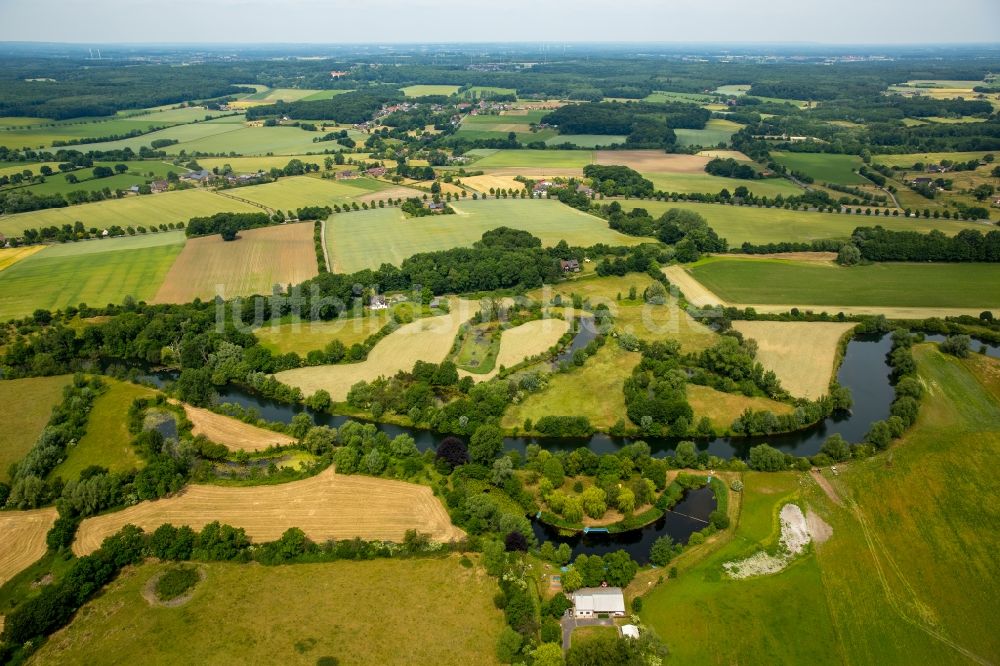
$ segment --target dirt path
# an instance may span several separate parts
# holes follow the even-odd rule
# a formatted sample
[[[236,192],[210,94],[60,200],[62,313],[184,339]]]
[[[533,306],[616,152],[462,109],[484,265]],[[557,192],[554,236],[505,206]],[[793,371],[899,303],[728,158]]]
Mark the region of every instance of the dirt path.
[[[730,305],[699,282],[680,265],[671,265],[662,269],[670,283],[677,286],[684,295],[688,303],[699,308],[708,305]]]
[[[820,470],[812,470],[811,473],[812,477],[828,497],[838,506],[843,506],[843,502],[837,491],[832,485],[829,480],[825,478]]]

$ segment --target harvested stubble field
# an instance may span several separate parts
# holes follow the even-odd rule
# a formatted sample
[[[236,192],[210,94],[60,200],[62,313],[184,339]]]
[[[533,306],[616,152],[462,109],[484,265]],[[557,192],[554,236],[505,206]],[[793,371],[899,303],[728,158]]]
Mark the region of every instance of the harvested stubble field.
[[[318,275],[313,238],[313,222],[303,222],[241,231],[237,240],[226,242],[218,235],[189,239],[169,271],[153,299],[154,303],[186,303],[198,298],[209,299],[220,293],[227,298],[271,293],[273,285],[297,284]]]
[[[46,535],[56,519],[58,514],[55,508],[50,507],[36,510],[0,512],[0,586],[44,555],[47,549]]]
[[[150,563],[128,568],[97,597],[85,606],[68,627],[54,634],[32,658],[36,664],[114,663],[119,664],[282,664],[302,666],[321,664],[439,665],[454,666],[497,664],[493,648],[504,625],[503,615],[492,603],[497,584],[478,567],[463,568],[457,555],[449,557],[340,562],[271,567],[253,564],[211,563],[200,565],[207,576],[194,588],[192,598],[180,608],[151,608],[141,595],[146,583],[170,565]],[[164,640],[165,636],[183,636],[183,640]]]
[[[758,342],[757,360],[767,369],[775,372],[783,387],[794,396],[814,400],[828,393],[838,343],[842,336],[854,327],[854,323],[809,322],[735,321],[732,327],[745,336]]]
[[[459,374],[463,376],[467,375],[477,380],[490,380],[499,373],[501,367],[511,367],[530,357],[543,353],[557,343],[560,337],[569,330],[569,322],[554,318],[531,321],[503,332],[501,336],[500,347],[493,369],[487,373],[474,373],[460,370]]]
[[[279,381],[300,388],[307,397],[321,389],[328,391],[333,401],[345,401],[352,385],[360,381],[370,381],[382,376],[391,377],[401,370],[410,371],[417,360],[438,363],[445,359],[451,348],[460,325],[469,319],[478,309],[478,304],[470,301],[452,300],[450,314],[420,319],[401,327],[381,340],[371,351],[365,361],[347,364],[312,366],[283,371],[275,375]]]
[[[69,374],[49,377],[29,378],[0,381],[0,403],[4,410],[4,417],[0,422],[0,481],[8,481],[8,470],[11,464],[18,462],[31,448],[49,420],[52,408],[61,401],[63,389],[71,380]]]
[[[49,246],[37,253],[0,272],[0,320],[25,316],[40,308],[53,310],[82,303],[98,307],[112,303],[120,304],[127,295],[139,300],[149,300],[153,295],[180,251],[184,236],[180,231],[141,236]]]
[[[555,200],[489,199],[451,204],[457,214],[407,219],[399,209],[391,208],[336,214],[326,220],[326,245],[334,272],[352,272],[366,268],[377,269],[383,262],[398,266],[405,259],[417,253],[443,250],[471,245],[480,239],[484,232],[504,225],[527,231],[540,238],[544,246],[553,246],[564,239],[572,246],[588,246],[602,242],[611,245],[633,245],[643,242],[642,238],[624,235],[608,228],[606,221],[564,205]]]
[[[201,189],[190,189],[143,196],[134,196],[60,208],[55,208],[0,217],[0,232],[7,236],[20,236],[25,229],[69,225],[79,221],[87,228],[105,229],[117,224],[123,228],[130,226],[148,226],[153,222],[160,224],[187,222],[191,217],[211,215],[220,212],[259,212],[260,208]]]
[[[520,190],[524,188],[525,184],[517,180],[512,176],[506,176],[490,174],[486,174],[478,176],[470,176],[460,178],[461,184],[476,191],[481,192],[488,193],[490,189],[501,189],[505,190],[509,189]]]
[[[436,541],[445,542],[462,538],[465,532],[451,524],[448,513],[429,487],[399,481],[361,476],[338,475],[331,468],[311,478],[279,485],[239,488],[192,484],[170,498],[141,503],[116,512],[86,519],[81,524],[72,550],[79,555],[89,554],[98,548],[103,540],[127,524],[134,524],[150,532],[165,523],[190,526],[197,530],[214,520],[244,529],[251,540],[259,542],[277,540],[288,528],[298,527],[315,542],[356,538],[401,542],[407,529],[415,529]]]
[[[222,445],[231,450],[252,452],[264,450],[271,446],[286,446],[295,444],[296,440],[291,436],[251,425],[237,419],[217,414],[209,410],[185,404],[184,409],[186,416],[193,423],[192,434],[196,436],[203,435],[212,441]]]

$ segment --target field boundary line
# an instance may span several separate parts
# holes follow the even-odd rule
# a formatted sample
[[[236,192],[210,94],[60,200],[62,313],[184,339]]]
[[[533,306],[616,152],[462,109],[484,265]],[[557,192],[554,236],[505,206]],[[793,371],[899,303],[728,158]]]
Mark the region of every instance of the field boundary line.
[[[263,210],[270,215],[274,214],[274,210],[260,203],[224,192],[220,190],[212,190],[210,191],[220,196],[245,203],[254,206]]]

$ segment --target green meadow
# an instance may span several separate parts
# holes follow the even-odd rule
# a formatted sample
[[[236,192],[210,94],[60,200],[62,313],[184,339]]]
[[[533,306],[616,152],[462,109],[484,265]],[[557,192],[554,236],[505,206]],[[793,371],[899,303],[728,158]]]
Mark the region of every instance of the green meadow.
[[[778,163],[786,167],[790,171],[797,171],[813,177],[818,184],[827,182],[845,185],[870,185],[872,182],[855,172],[864,164],[860,157],[852,155],[843,155],[819,153],[799,153],[774,151],[771,154]]]
[[[149,195],[134,196],[66,207],[49,209],[0,217],[0,232],[8,236],[20,235],[24,229],[65,225],[81,221],[87,229],[91,228],[104,229],[116,224],[123,227],[166,223],[187,222],[191,217],[211,215],[218,212],[254,212],[262,210],[255,206],[203,189],[190,189]]]
[[[507,226],[528,231],[540,238],[547,247],[565,239],[570,245],[591,245],[602,242],[612,245],[635,245],[643,239],[623,235],[608,228],[605,221],[552,200],[491,200],[484,201],[464,201],[452,204],[457,214],[407,219],[398,208],[391,208],[335,214],[326,221],[326,243],[334,272],[352,272],[366,268],[376,268],[383,263],[399,264],[412,254],[468,246],[479,240],[484,232],[502,226]]]
[[[1000,265],[967,263],[938,264],[924,263],[880,263],[850,267],[783,260],[759,259],[712,258],[693,265],[690,271],[696,279],[724,300],[734,303],[765,304],[801,304],[839,306],[944,307],[993,308],[1000,307]]]
[[[802,194],[802,188],[783,178],[773,178],[753,180],[735,179],[716,176],[706,173],[643,173],[644,177],[652,181],[656,189],[666,192],[689,193],[707,193],[716,194],[726,188],[731,194],[737,187],[744,186],[758,196],[774,197],[780,195],[785,197]]]
[[[736,247],[744,242],[763,243],[790,241],[807,242],[817,239],[848,239],[856,227],[881,225],[891,230],[911,230],[924,233],[938,228],[951,236],[964,229],[989,230],[988,226],[978,223],[936,219],[892,217],[798,211],[782,209],[695,203],[640,200],[630,200],[620,202],[627,211],[640,206],[656,217],[673,208],[692,210],[702,215],[717,233],[728,240],[730,247]],[[737,184],[745,181],[726,179]],[[755,186],[748,186],[753,191]]]
[[[560,145],[565,143],[569,143],[584,148],[596,148],[604,146],[609,146],[613,144],[625,144],[627,137],[623,135],[578,135],[568,134],[566,135],[556,135],[546,140],[546,144],[551,145]]]
[[[122,418],[135,399],[152,397],[157,393],[149,388],[130,383],[104,378],[109,388],[96,399],[87,421],[86,432],[79,442],[68,449],[66,457],[51,473],[52,478],[59,477],[66,481],[78,478],[81,471],[92,465],[98,465],[114,472],[124,472],[141,467],[143,463],[132,444],[133,435],[128,431],[126,420]]]
[[[0,401],[5,411],[5,417],[0,422],[0,482],[8,482],[10,478],[8,472],[11,465],[21,460],[31,448],[49,420],[52,408],[61,401],[63,388],[69,384],[71,379],[68,374],[48,377],[35,377],[0,381]]]
[[[52,246],[19,262],[0,273],[0,321],[27,316],[38,308],[54,310],[82,303],[97,306],[122,302],[127,295],[139,300],[147,300],[155,294],[171,265],[183,247],[184,237],[182,232],[170,232],[117,239],[86,241]]]
[[[721,143],[728,144],[733,134],[740,130],[744,126],[729,120],[719,119],[709,119],[704,129],[674,129],[678,145],[683,146],[701,145],[707,147],[713,147]]]
[[[805,473],[747,473],[736,528],[710,547],[707,556],[685,555],[677,561],[680,576],[662,583],[644,596],[642,617],[666,642],[676,663],[955,664],[984,663],[1000,652],[1000,639],[992,626],[1000,608],[1000,583],[990,572],[997,566],[992,534],[1000,492],[1000,478],[991,463],[1000,451],[1000,390],[998,361],[976,355],[965,362],[939,353],[930,344],[914,348],[920,381],[927,389],[916,425],[886,454],[841,466],[840,476],[823,473],[838,495],[836,504]],[[783,572],[735,581],[725,576],[721,564],[777,545],[779,508],[789,501],[817,514],[833,530],[825,542],[814,543]]]
[[[277,182],[240,188],[233,193],[246,200],[256,202],[273,209],[292,210],[309,205],[331,206],[348,202],[359,196],[377,192],[394,187],[390,184],[370,178],[343,180],[324,179],[308,176],[281,178]]]
[[[402,92],[408,97],[418,97],[436,95],[441,95],[448,96],[457,93],[460,87],[456,85],[445,85],[419,84],[401,88]]]
[[[591,151],[559,150],[513,150],[477,149],[469,151],[467,155],[480,157],[474,163],[475,169],[518,168],[576,168],[580,169],[594,160]]]

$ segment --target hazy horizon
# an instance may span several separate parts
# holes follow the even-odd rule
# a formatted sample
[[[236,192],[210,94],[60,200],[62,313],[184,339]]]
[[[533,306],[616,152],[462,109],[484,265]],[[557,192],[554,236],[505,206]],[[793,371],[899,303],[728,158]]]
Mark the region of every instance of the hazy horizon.
[[[131,0],[127,3],[109,0],[55,0],[45,3],[23,0],[1,0],[0,5],[0,41],[81,44],[294,44],[317,45],[351,44],[494,43],[613,43],[856,46],[941,46],[972,43],[989,44],[1000,42],[1000,3],[995,0],[955,0],[944,10],[937,4],[889,0],[879,3],[851,0],[811,7],[797,0],[773,0],[764,7],[734,0],[658,2],[654,0],[626,0],[611,7],[593,0],[534,2],[515,0],[499,5],[473,5],[455,0],[414,0],[404,4],[390,0],[371,0],[364,4],[330,0],[288,0],[278,3],[256,0],[217,0],[211,3],[181,0],[166,4],[149,0]],[[152,26],[156,32],[142,32]]]

